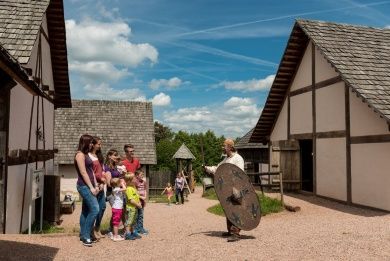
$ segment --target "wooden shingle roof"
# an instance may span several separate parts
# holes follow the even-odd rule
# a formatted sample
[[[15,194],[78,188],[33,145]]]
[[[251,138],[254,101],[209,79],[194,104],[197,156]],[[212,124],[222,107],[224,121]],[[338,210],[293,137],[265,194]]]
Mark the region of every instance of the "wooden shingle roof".
[[[41,31],[41,27],[45,13],[46,13],[52,64],[55,94],[54,99],[55,107],[71,107],[67,54],[63,2],[62,0],[0,0],[0,43],[20,64],[24,65],[28,63],[30,59],[34,45],[36,42]]]
[[[235,147],[237,149],[253,149],[268,148],[268,146],[261,143],[251,143],[249,142],[250,138],[252,135],[254,128],[252,128],[252,129],[236,142]]]
[[[340,75],[343,81],[365,102],[376,112],[390,124],[390,30],[368,27],[307,20],[297,20],[293,28],[268,97],[262,113],[249,142],[267,142],[275,122],[281,109],[289,87],[310,39]]]
[[[55,121],[54,144],[58,151],[56,155],[56,161],[60,164],[72,164],[80,135],[87,133],[94,136],[98,136],[102,139],[103,153],[105,154],[108,149],[113,148],[118,150],[121,155],[124,155],[123,146],[128,143],[134,144],[135,150],[135,156],[139,158],[142,164],[156,164],[156,156],[152,104],[148,102],[120,101],[75,100],[72,100],[72,108],[64,108],[55,110]]]
[[[183,143],[179,149],[176,152],[172,158],[175,159],[195,159],[195,157],[185,144]]]

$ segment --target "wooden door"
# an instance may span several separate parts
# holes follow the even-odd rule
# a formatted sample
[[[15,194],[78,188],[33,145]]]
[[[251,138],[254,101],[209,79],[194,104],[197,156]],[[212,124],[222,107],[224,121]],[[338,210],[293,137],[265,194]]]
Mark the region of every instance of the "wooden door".
[[[283,174],[283,185],[286,190],[301,190],[300,173],[300,160],[299,143],[296,141],[279,141],[272,143],[271,156],[271,171],[281,171]]]

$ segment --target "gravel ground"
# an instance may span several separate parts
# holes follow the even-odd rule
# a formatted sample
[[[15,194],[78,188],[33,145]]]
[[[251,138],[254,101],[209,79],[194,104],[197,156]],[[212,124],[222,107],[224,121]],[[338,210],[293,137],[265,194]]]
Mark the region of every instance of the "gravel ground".
[[[229,243],[219,235],[226,229],[225,219],[209,213],[205,210],[217,202],[201,198],[201,188],[197,188],[195,194],[189,196],[189,201],[182,205],[169,205],[154,203],[149,203],[145,209],[145,226],[150,230],[150,234],[139,240],[131,241],[114,242],[106,238],[102,239],[91,248],[84,247],[79,241],[77,235],[63,234],[39,235],[0,235],[0,260],[131,260],[267,260],[390,260],[390,215],[385,213],[352,207],[322,199],[309,196],[295,195],[286,196],[285,201],[290,204],[301,207],[301,211],[294,213],[285,211],[263,217],[258,227],[251,231],[243,231],[241,241]],[[80,206],[78,211],[69,216],[63,216],[65,225],[70,232],[77,223]]]

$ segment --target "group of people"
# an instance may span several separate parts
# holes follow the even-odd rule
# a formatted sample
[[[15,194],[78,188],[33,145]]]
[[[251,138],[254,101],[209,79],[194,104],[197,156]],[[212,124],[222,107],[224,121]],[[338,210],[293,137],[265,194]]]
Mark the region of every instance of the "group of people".
[[[124,145],[125,158],[121,158],[117,150],[110,149],[104,159],[101,150],[101,139],[85,134],[80,137],[79,143],[74,162],[78,176],[77,189],[82,198],[82,211],[80,217],[80,240],[86,246],[90,246],[100,238],[105,236],[100,232],[100,227],[106,206],[106,200],[110,203],[112,211],[109,236],[113,241],[132,240],[141,238],[141,234],[149,234],[143,225],[144,208],[147,195],[146,182],[139,160],[134,157],[134,146],[130,144]],[[244,171],[244,160],[236,151],[233,140],[225,139],[222,149],[226,156],[217,166],[204,166],[204,170],[209,174],[213,175],[221,164],[226,163],[230,163],[235,165]],[[175,180],[175,185],[173,189],[169,182],[162,193],[166,193],[170,204],[174,189],[176,196],[176,204],[179,204],[179,194],[184,205],[184,199],[185,177],[183,172],[179,172]],[[227,236],[230,243],[240,239],[240,229],[237,227],[227,218],[227,232],[222,235]],[[119,228],[121,221],[125,228],[124,234],[119,235]]]
[[[145,235],[149,232],[144,228],[143,223],[144,209],[147,195],[146,182],[139,160],[134,157],[134,146],[130,144],[124,145],[125,158],[123,158],[119,155],[118,151],[114,149],[110,149],[104,158],[101,151],[101,145],[102,141],[99,137],[95,137],[85,134],[80,137],[79,143],[74,162],[76,170],[78,174],[77,189],[82,199],[82,211],[80,217],[80,241],[86,246],[90,246],[104,236],[100,230],[102,220],[106,207],[106,201],[110,203],[112,211],[110,226],[110,231],[107,235],[114,241],[133,240],[141,238],[141,234]],[[121,221],[125,228],[125,233],[119,236],[119,228]]]

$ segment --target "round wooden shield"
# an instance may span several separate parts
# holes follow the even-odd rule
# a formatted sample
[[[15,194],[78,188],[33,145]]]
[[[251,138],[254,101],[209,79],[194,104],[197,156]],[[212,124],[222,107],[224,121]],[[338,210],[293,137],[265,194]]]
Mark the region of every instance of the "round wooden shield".
[[[251,230],[257,227],[260,221],[261,215],[261,210],[258,197],[248,177],[245,172],[235,165],[228,163],[224,163],[218,167],[214,176],[214,187],[218,198],[224,211],[226,217],[237,227],[246,231]]]

